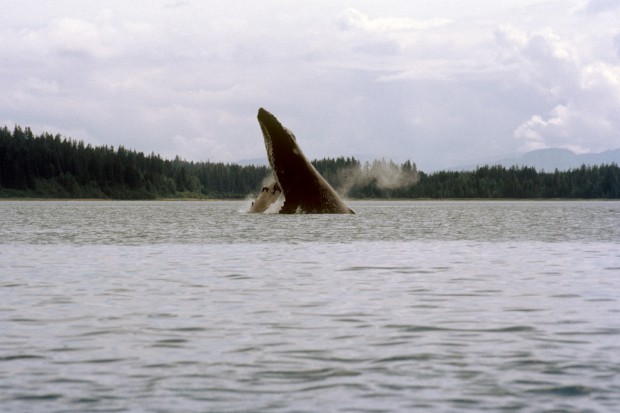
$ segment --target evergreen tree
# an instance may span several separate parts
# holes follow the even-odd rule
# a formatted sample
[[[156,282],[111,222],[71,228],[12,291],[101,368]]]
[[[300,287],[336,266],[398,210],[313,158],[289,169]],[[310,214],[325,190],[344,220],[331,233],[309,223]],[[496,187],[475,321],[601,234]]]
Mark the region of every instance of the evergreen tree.
[[[120,146],[116,149],[107,146],[93,147],[82,142],[47,133],[35,136],[30,128],[14,127],[12,131],[5,126],[0,131],[0,197],[15,196],[48,197],[84,197],[130,199],[142,199],[184,196],[200,196],[214,198],[242,198],[259,190],[263,179],[271,173],[268,167],[205,162],[188,162],[177,157],[173,160],[165,160],[153,153],[146,155]],[[529,167],[483,166],[474,171],[423,173],[410,160],[398,165],[391,161],[379,160],[362,164],[354,158],[339,157],[312,161],[314,167],[330,184],[344,195],[355,198],[606,198],[620,199],[620,169],[617,164],[580,167],[569,171],[539,172]]]

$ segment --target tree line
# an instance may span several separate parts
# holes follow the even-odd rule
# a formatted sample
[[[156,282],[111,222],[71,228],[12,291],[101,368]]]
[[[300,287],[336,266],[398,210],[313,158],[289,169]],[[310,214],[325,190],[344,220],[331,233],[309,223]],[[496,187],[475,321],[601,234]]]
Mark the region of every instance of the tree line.
[[[17,126],[11,131],[6,126],[0,129],[0,197],[97,198],[120,199],[149,199],[183,197],[212,198],[243,198],[260,190],[263,181],[271,172],[267,166],[242,166],[234,163],[190,162],[181,159],[167,160],[153,153],[149,155],[120,147],[86,145],[82,142],[47,133],[35,136],[30,129]],[[568,171],[540,172],[528,167],[483,166],[474,171],[444,171],[428,174],[417,170],[415,163],[408,161],[399,165],[391,161],[379,160],[362,163],[354,158],[339,157],[312,161],[315,168],[342,194],[351,198],[413,199],[420,198],[620,198],[620,168],[615,164],[583,167]]]
[[[506,168],[500,165],[479,167],[474,171],[447,172],[443,171],[428,175],[420,173],[419,184],[409,190],[406,197],[419,198],[529,198],[606,199],[620,199],[620,167],[614,163],[610,165],[585,166],[567,171],[539,172],[533,167],[514,167]]]
[[[123,147],[97,146],[86,145],[82,142],[47,133],[35,137],[30,129],[16,126],[12,132],[6,126],[0,130],[0,196],[14,196],[131,199],[149,199],[175,197],[240,198],[255,190],[268,173],[268,167],[205,162],[201,163],[188,162],[180,159],[166,160],[155,154],[146,155]]]

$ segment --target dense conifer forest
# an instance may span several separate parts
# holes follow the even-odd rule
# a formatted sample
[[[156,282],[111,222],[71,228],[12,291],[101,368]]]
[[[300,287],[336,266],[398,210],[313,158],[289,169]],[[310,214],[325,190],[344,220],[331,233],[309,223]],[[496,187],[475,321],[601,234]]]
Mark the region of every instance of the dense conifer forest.
[[[166,160],[155,154],[146,155],[121,146],[117,148],[105,146],[93,147],[82,142],[47,133],[35,136],[30,129],[17,126],[11,131],[5,126],[0,131],[0,197],[83,198],[126,199],[189,198],[242,198],[260,191],[263,181],[270,173],[269,167],[207,162],[190,162],[179,159]],[[351,198],[399,198],[403,199],[432,198],[620,198],[620,169],[617,164],[594,166],[586,166],[568,171],[540,172],[533,168],[521,167],[483,166],[474,171],[424,173],[417,171],[416,165],[409,161],[399,165],[390,161],[380,160],[364,164],[353,158],[324,159],[313,162],[318,171],[342,194]]]

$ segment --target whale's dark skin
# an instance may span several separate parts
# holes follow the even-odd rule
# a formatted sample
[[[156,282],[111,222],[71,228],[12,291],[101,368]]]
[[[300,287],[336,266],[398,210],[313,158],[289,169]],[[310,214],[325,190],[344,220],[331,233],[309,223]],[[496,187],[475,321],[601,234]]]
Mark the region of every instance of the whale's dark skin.
[[[343,213],[350,214],[355,212],[348,208],[335,191],[306,158],[298,145],[292,132],[284,127],[273,115],[261,107],[257,116],[264,138],[268,158],[275,178],[282,191],[285,201],[279,212],[284,213]]]

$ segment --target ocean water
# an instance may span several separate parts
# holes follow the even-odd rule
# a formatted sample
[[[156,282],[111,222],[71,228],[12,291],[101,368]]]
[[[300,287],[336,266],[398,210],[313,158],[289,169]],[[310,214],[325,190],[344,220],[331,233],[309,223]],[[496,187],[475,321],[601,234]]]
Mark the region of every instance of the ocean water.
[[[576,201],[473,201],[349,202],[357,215],[308,215],[246,214],[249,202],[106,202],[0,201],[0,412],[482,412],[613,412],[620,406],[620,202]]]

